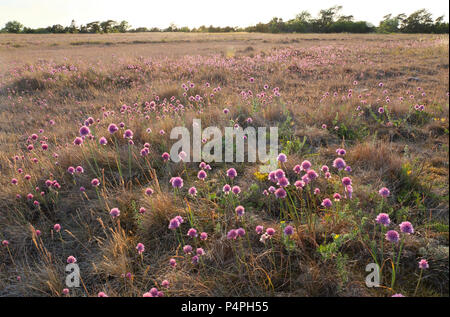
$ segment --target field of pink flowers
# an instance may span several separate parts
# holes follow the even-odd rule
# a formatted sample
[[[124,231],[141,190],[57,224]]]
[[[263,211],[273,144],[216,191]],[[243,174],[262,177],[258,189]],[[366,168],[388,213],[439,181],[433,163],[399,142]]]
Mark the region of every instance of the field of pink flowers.
[[[448,296],[449,272],[448,259],[449,161],[449,63],[448,36],[420,35],[397,36],[359,35],[319,36],[291,35],[288,41],[275,34],[260,41],[257,34],[243,35],[230,47],[224,34],[215,37],[214,52],[199,50],[208,45],[208,36],[197,44],[191,40],[175,43],[82,44],[53,49],[44,42],[11,46],[11,35],[0,39],[0,102],[0,296],[167,296]],[[172,127],[184,126],[191,130],[193,119],[201,119],[202,127],[279,127],[278,168],[267,174],[259,172],[259,163],[182,162],[173,162],[170,155]],[[66,286],[66,264],[77,263],[82,283],[77,289]],[[366,287],[366,266],[372,262],[380,266],[380,287]]]

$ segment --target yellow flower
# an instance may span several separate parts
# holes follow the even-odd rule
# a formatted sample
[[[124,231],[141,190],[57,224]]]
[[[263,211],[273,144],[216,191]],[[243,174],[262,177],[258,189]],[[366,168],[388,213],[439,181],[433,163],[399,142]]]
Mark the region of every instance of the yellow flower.
[[[267,173],[261,173],[258,171],[254,173],[255,178],[260,181],[263,181],[267,179],[268,175]]]

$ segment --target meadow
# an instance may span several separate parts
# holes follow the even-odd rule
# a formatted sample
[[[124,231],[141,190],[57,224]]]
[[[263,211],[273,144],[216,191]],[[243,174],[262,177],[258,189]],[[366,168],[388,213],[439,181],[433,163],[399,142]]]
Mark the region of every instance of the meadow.
[[[384,296],[449,296],[449,267],[449,123],[449,35],[341,34],[257,34],[136,33],[132,34],[67,34],[25,35],[0,34],[0,296],[134,296],[139,297],[212,296]],[[184,126],[192,130],[192,119],[201,119],[203,127],[279,127],[278,168],[270,173],[260,173],[260,163],[173,162],[168,154],[174,141],[169,137],[173,127]],[[67,287],[65,265],[75,263],[80,267],[81,287]],[[380,286],[366,287],[367,265],[373,263],[380,267]]]

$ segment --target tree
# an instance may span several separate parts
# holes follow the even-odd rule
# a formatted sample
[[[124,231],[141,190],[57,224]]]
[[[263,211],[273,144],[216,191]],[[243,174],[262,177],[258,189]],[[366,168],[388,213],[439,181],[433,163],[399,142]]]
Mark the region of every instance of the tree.
[[[130,28],[131,27],[127,21],[124,20],[119,23],[121,24],[118,24],[115,28],[118,32],[123,33],[127,32]]]
[[[101,23],[100,22],[100,27],[104,33],[110,33],[114,30],[117,25],[117,22],[113,20],[108,20]]]
[[[412,14],[407,17],[402,19],[400,29],[402,32],[409,33],[428,33],[432,30],[433,22],[432,15],[426,9],[422,9],[412,13]]]
[[[328,9],[320,10],[318,19],[317,20],[318,25],[321,30],[326,32],[331,24],[335,21],[338,15],[342,8],[342,6],[334,6]]]
[[[308,23],[310,22],[312,18],[311,14],[307,11],[303,11],[296,15],[296,16],[294,20],[295,22],[302,23]]]
[[[78,29],[76,26],[76,23],[74,19],[73,21],[72,19],[71,24],[67,29],[68,32],[71,33],[78,33],[79,30]]]
[[[65,33],[65,29],[62,25],[58,24],[54,25],[50,27],[50,32],[53,33]]]
[[[383,33],[392,33],[397,32],[399,31],[399,27],[400,21],[399,17],[392,17],[392,13],[384,16],[382,21],[379,23],[378,32]]]
[[[100,21],[95,21],[87,24],[86,27],[87,31],[91,33],[100,33],[101,29],[99,22]]]
[[[24,27],[20,22],[16,21],[10,21],[5,24],[4,30],[8,33],[20,33],[23,31]]]

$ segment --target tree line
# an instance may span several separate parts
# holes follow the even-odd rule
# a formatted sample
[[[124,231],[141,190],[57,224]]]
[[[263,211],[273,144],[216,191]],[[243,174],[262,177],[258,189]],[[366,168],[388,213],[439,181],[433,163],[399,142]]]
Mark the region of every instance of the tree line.
[[[382,33],[434,33],[438,34],[449,33],[449,23],[444,21],[444,16],[433,19],[432,14],[425,9],[417,10],[409,15],[401,14],[394,16],[390,14],[384,16],[377,26],[365,21],[356,21],[352,15],[341,15],[342,6],[334,6],[328,9],[321,10],[315,19],[308,11],[303,11],[290,20],[284,21],[280,18],[275,17],[267,23],[261,23],[243,28],[226,26],[228,27],[201,26],[197,28],[179,27],[172,23],[166,28],[150,28],[142,27],[134,28],[126,21],[117,22],[113,20],[91,22],[85,25],[77,26],[73,19],[69,27],[58,24],[43,28],[32,28],[24,27],[19,21],[9,21],[0,32],[7,33],[26,33],[30,34],[51,33],[114,33],[137,32],[197,32],[214,33],[237,32],[282,33],[371,33],[375,32]]]

